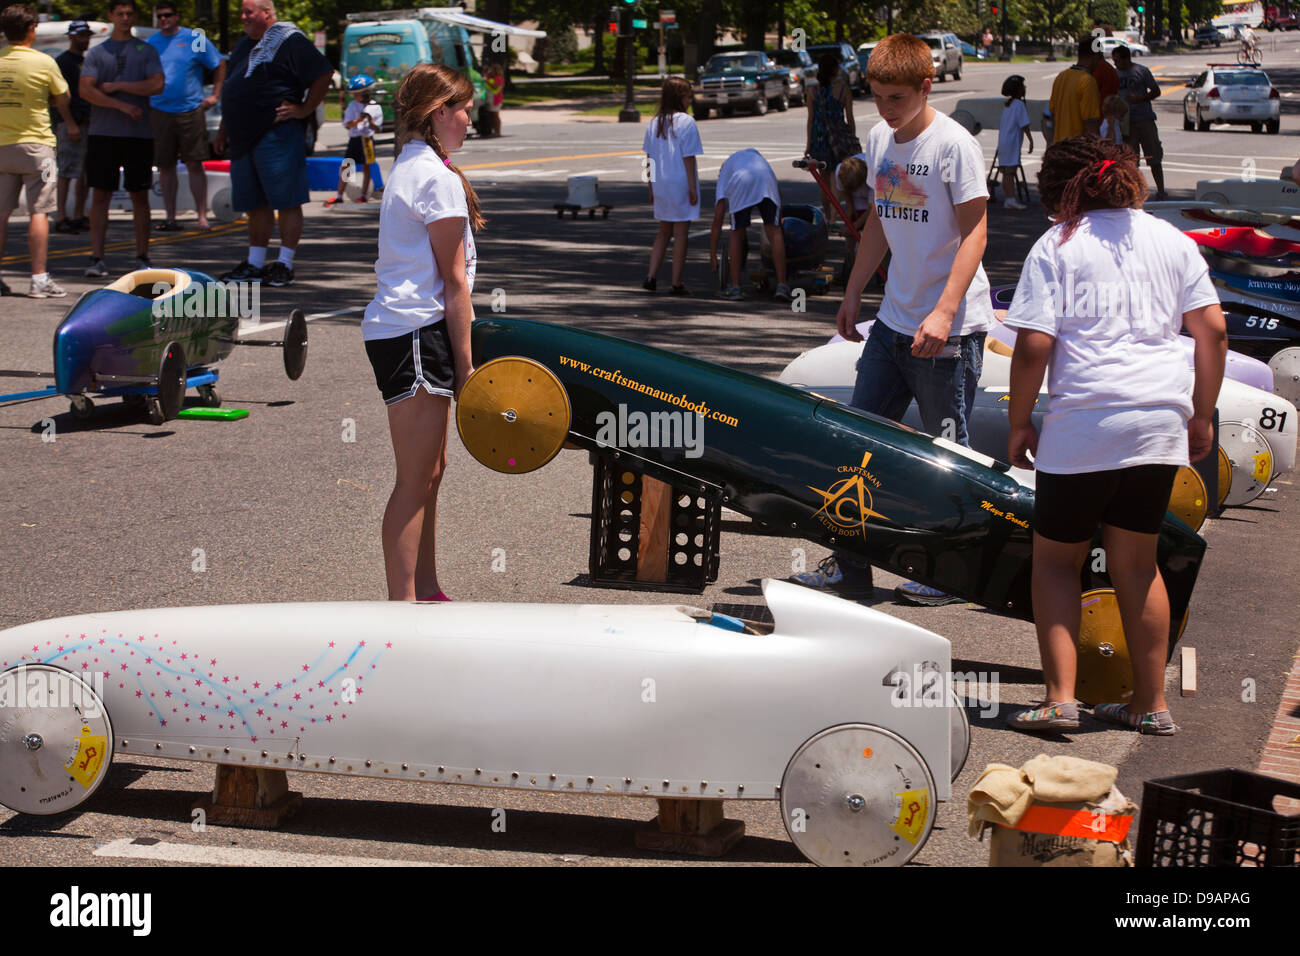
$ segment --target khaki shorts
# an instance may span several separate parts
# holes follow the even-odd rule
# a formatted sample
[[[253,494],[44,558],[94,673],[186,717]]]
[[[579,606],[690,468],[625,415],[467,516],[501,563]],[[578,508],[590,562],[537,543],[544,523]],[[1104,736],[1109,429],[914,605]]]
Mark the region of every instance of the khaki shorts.
[[[88,143],[87,124],[79,124],[82,134],[80,140],[75,142],[68,136],[66,123],[57,123],[54,128],[57,143],[56,154],[58,175],[60,178],[77,179],[83,175]]]
[[[174,166],[178,159],[186,163],[206,161],[210,158],[209,141],[206,130],[205,113],[200,107],[186,113],[169,113],[155,109],[151,110],[151,120],[154,144],[154,164],[159,167]]]
[[[20,195],[26,187],[28,215],[53,213],[57,208],[56,191],[57,169],[54,147],[30,142],[0,146],[0,215],[7,216],[18,206]]]

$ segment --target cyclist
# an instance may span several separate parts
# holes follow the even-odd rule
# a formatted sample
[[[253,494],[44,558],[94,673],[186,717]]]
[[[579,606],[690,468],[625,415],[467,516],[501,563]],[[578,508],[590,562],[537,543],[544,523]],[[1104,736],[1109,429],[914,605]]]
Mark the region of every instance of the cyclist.
[[[1245,63],[1252,63],[1256,62],[1258,56],[1257,43],[1257,36],[1251,27],[1247,25],[1243,25],[1239,34],[1242,45],[1241,53]]]

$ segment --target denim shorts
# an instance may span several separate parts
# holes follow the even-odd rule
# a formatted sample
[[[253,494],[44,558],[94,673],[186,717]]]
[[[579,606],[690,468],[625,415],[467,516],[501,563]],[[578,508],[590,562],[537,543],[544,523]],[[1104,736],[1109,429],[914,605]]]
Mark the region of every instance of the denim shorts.
[[[920,358],[911,355],[913,336],[897,333],[878,319],[873,324],[859,361],[851,405],[895,421],[901,420],[914,397],[926,431],[933,435],[945,437],[964,445],[969,445],[968,424],[975,400],[982,364],[986,332],[972,333],[951,339],[944,351],[956,352],[952,357]]]
[[[302,122],[289,120],[275,125],[256,143],[251,151],[231,162],[231,199],[234,210],[245,212],[269,206],[276,211],[302,205],[309,201],[304,128]]]

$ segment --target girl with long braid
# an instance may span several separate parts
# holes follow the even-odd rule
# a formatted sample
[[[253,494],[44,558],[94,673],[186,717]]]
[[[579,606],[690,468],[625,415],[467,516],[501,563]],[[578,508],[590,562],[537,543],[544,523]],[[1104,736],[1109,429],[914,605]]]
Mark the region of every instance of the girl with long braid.
[[[1212,417],[1224,370],[1226,343],[1225,321],[1205,263],[1192,241],[1171,225],[1140,211],[1148,189],[1129,148],[1082,135],[1053,144],[1044,154],[1038,180],[1041,199],[1056,224],[1037,241],[1026,260],[1006,323],[1019,329],[1011,367],[1009,461],[1037,471],[1031,595],[1046,687],[1044,703],[1009,717],[1010,727],[1026,731],[1061,731],[1079,727],[1075,698],[1076,648],[1080,625],[1080,572],[1100,523],[1107,568],[1116,592],[1133,671],[1131,700],[1097,704],[1093,716],[1148,734],[1169,735],[1177,731],[1163,693],[1170,613],[1166,590],[1156,567],[1156,545],[1177,469],[1212,451]],[[1048,397],[1040,436],[1031,423],[1031,414],[1049,361]],[[1183,328],[1195,339],[1194,372],[1189,371],[1177,337]]]
[[[376,275],[378,288],[361,322],[365,347],[385,402],[396,461],[396,482],[383,517],[382,538],[389,600],[450,600],[439,586],[435,561],[436,510],[438,490],[445,466],[450,399],[458,396],[472,369],[469,327],[474,317],[470,298],[477,260],[472,232],[485,223],[475,190],[448,157],[462,145],[471,122],[473,86],[466,76],[439,64],[418,64],[404,78],[394,101],[402,140],[381,203]]]

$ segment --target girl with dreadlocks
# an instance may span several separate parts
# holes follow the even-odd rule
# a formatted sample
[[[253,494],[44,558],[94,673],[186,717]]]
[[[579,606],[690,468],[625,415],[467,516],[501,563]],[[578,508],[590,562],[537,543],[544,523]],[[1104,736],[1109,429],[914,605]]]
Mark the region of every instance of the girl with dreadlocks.
[[[377,292],[365,311],[362,327],[366,350],[385,403],[396,462],[396,481],[383,518],[382,537],[389,600],[449,600],[439,585],[435,563],[436,500],[446,461],[446,440],[451,397],[457,397],[471,371],[470,325],[474,318],[470,296],[477,263],[473,233],[485,223],[475,191],[448,155],[461,147],[471,122],[473,87],[467,76],[436,63],[416,65],[403,80],[394,101],[402,141],[382,199],[376,268]]]
[[[648,291],[655,292],[658,274],[670,237],[674,244],[671,293],[677,295],[689,295],[683,280],[690,222],[698,218],[700,212],[697,161],[703,151],[695,120],[685,111],[691,106],[692,92],[689,82],[679,77],[671,77],[663,83],[658,111],[645,131],[643,149],[647,156],[646,175],[658,231],[652,247],[648,272],[642,286]]]
[[[1170,735],[1176,731],[1162,692],[1170,616],[1167,594],[1156,566],[1156,544],[1177,468],[1202,458],[1212,450],[1211,420],[1224,369],[1226,346],[1224,318],[1205,263],[1189,237],[1140,210],[1147,188],[1130,149],[1082,135],[1054,144],[1045,151],[1038,180],[1041,197],[1055,225],[1036,242],[1025,263],[1006,324],[1019,329],[1011,369],[1009,459],[1016,465],[1037,470],[1031,595],[1046,687],[1044,703],[1008,718],[1011,727],[1027,731],[1063,731],[1079,727],[1075,698],[1076,646],[1080,624],[1079,575],[1098,524],[1102,526],[1107,569],[1115,588],[1132,665],[1134,686],[1130,702],[1097,704],[1093,716],[1149,734]],[[1049,362],[1048,399],[1039,436],[1030,416]],[[1195,340],[1194,375],[1188,368],[1177,338],[1184,327]]]

